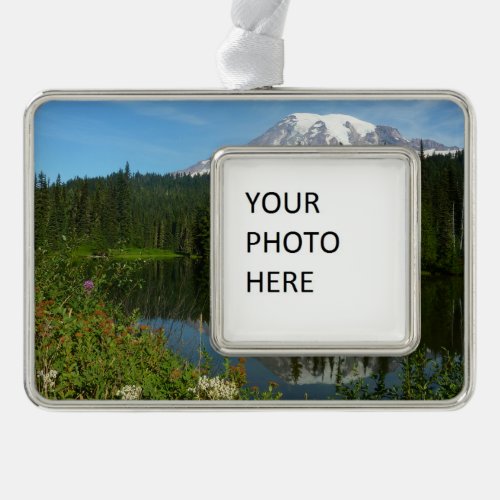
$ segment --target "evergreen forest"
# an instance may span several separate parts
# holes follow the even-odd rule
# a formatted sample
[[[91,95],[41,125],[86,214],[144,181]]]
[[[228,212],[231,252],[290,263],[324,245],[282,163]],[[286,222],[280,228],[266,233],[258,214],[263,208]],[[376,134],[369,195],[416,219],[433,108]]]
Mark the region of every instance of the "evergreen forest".
[[[56,250],[65,244],[86,249],[93,255],[106,255],[109,249],[128,248],[169,250],[182,255],[208,256],[210,216],[209,209],[210,185],[208,176],[190,176],[147,174],[132,174],[127,162],[125,168],[105,177],[87,178],[76,178],[62,184],[59,175],[53,183],[41,172],[36,176],[35,201],[35,248],[43,247]]]
[[[52,182],[42,171],[37,174],[35,182],[35,246],[55,250],[68,243],[75,248],[81,248],[93,255],[105,255],[112,249],[127,248],[164,250],[186,255],[208,257],[210,241],[210,181],[208,175],[189,176],[185,175],[132,173],[128,162],[124,168],[106,177],[86,178],[75,178],[63,183],[59,176]],[[463,270],[464,236],[464,186],[463,151],[452,155],[436,155],[425,157],[421,154],[422,170],[421,219],[421,245],[422,271],[434,274],[461,274]]]

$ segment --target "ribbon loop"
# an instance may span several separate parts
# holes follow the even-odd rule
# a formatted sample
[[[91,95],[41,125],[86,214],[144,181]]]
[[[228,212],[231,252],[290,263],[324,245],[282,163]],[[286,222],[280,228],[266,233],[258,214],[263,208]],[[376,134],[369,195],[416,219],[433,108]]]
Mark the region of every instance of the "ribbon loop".
[[[284,43],[282,37],[289,0],[233,0],[232,17],[234,28],[219,50],[217,57],[219,70],[224,86],[230,89],[245,90],[281,84],[283,83],[284,49]]]

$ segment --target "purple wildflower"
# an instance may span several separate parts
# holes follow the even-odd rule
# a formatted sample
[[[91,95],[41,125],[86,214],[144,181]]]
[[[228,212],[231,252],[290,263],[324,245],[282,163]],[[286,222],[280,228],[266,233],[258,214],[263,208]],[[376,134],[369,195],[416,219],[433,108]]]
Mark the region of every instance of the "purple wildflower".
[[[83,285],[84,289],[87,293],[89,293],[93,290],[94,286],[94,284],[92,280],[86,280]]]

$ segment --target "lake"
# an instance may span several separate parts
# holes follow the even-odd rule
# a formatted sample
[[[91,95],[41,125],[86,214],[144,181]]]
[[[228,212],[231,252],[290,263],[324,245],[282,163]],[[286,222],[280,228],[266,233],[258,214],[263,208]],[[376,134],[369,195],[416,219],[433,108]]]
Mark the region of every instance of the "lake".
[[[185,258],[163,260],[153,260],[137,263],[136,277],[144,282],[142,288],[136,288],[125,297],[120,298],[128,311],[139,309],[141,316],[140,322],[155,328],[164,328],[167,346],[195,364],[200,363],[200,351],[204,351],[211,357],[214,374],[222,371],[224,358],[212,349],[209,339],[209,319],[210,309],[208,264],[204,261]],[[335,382],[341,379],[345,384],[358,377],[369,377],[376,373],[383,374],[388,385],[397,383],[399,364],[396,358],[384,357],[313,357],[285,358],[247,358],[246,363],[248,385],[266,389],[270,381],[278,383],[284,399],[325,399],[335,395]],[[422,276],[421,311],[422,342],[426,345],[429,359],[438,356],[444,347],[452,353],[462,354],[463,344],[463,278],[446,276],[434,277]]]

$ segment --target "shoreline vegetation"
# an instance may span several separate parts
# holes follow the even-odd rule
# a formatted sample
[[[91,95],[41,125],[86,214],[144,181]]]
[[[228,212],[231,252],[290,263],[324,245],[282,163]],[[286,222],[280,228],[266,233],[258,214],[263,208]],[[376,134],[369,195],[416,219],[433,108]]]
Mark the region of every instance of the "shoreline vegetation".
[[[127,314],[121,304],[113,300],[116,290],[129,292],[143,284],[134,279],[134,268],[141,265],[140,261],[114,259],[111,255],[95,261],[90,275],[84,259],[74,259],[75,249],[68,246],[65,250],[54,251],[41,249],[36,251],[35,324],[36,372],[37,388],[41,395],[50,399],[65,399],[180,400],[189,399],[212,400],[281,400],[282,395],[276,382],[270,380],[266,387],[248,386],[245,358],[225,360],[222,369],[215,372],[210,354],[200,346],[197,363],[188,361],[167,346],[163,329],[154,329],[138,322],[140,311]],[[463,386],[463,372],[462,357],[444,350],[436,357],[431,357],[424,345],[411,355],[400,360],[397,381],[389,382],[384,373],[376,373],[367,378],[353,372],[348,383],[339,376],[332,384],[332,399],[396,400],[449,399],[458,394]]]
[[[270,381],[267,388],[248,387],[244,358],[232,363],[227,359],[222,372],[214,374],[210,357],[205,350],[200,349],[197,363],[190,362],[167,347],[163,329],[154,329],[138,323],[139,311],[127,315],[120,304],[113,301],[113,291],[119,289],[130,291],[143,285],[132,279],[134,263],[104,256],[96,262],[90,277],[82,259],[75,261],[74,250],[69,247],[56,252],[38,249],[36,253],[35,288],[35,349],[37,389],[43,397],[51,399],[126,399],[174,400],[195,399],[250,399],[265,400],[282,398],[276,383]]]

